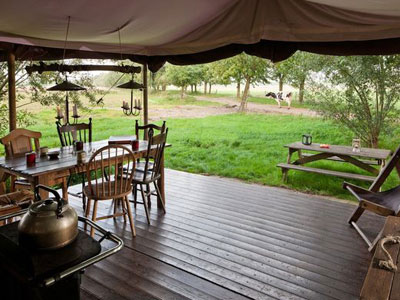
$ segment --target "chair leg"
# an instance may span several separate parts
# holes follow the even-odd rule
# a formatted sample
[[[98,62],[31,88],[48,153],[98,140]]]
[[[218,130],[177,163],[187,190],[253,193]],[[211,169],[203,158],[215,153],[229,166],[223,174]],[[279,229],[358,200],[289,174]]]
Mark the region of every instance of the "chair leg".
[[[86,208],[84,212],[86,218],[88,218],[90,213],[91,204],[91,200],[89,197],[88,199]],[[87,226],[85,222],[84,228],[85,232],[87,230]]]
[[[98,201],[96,200],[94,200],[94,204],[92,217],[92,221],[95,222],[96,222],[96,218],[97,212]],[[91,227],[91,231],[90,235],[93,237],[94,237],[94,229],[95,228]]]
[[[86,197],[84,191],[83,193],[85,186],[85,174],[83,173],[81,174],[82,180],[82,204],[83,210],[85,210],[86,204]]]
[[[113,210],[113,218],[115,221],[116,217],[117,216],[115,216],[117,212],[118,200],[119,199],[114,199],[112,200]]]
[[[348,222],[350,224],[357,222],[358,220],[361,216],[365,209],[359,206],[358,206],[349,219]]]
[[[147,203],[146,198],[144,191],[143,185],[142,184],[140,185],[141,191],[143,202],[145,209],[146,216],[147,218],[148,224],[150,224],[150,220],[149,211]]]
[[[146,189],[148,204],[149,209],[151,206],[151,193],[150,184],[146,184]]]
[[[133,197],[134,207],[136,210],[137,204],[137,184],[134,184],[133,187]]]
[[[164,214],[166,213],[165,205],[164,200],[161,193],[159,188],[157,182],[154,182],[154,185],[159,198],[160,198],[161,202],[160,200]]]
[[[131,209],[129,201],[127,196],[122,200],[126,203],[125,204],[127,211],[128,216],[131,230],[132,236],[135,237],[136,235],[136,233],[133,218]]]
[[[123,198],[119,199],[119,200],[121,204],[121,208],[123,215],[124,221],[126,224],[127,219],[126,214],[127,216],[127,209],[126,205],[125,198]]]

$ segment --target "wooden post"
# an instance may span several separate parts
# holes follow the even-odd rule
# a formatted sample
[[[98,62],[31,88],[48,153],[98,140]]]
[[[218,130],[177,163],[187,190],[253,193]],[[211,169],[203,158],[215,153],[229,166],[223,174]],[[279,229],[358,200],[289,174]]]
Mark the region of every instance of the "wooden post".
[[[143,75],[143,83],[144,87],[143,92],[143,121],[144,125],[147,125],[148,123],[148,86],[147,73],[148,71],[147,64],[143,64],[143,71],[142,69]]]
[[[11,131],[15,129],[16,129],[16,89],[15,74],[16,70],[15,63],[15,52],[11,50],[8,53],[7,59],[8,65],[8,84],[9,106],[9,130]]]

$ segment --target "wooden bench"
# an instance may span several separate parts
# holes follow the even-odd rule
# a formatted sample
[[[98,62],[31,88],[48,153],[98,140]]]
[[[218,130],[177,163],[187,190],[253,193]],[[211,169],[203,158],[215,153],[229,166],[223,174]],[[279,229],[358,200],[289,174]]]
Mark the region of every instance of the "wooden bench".
[[[333,176],[350,179],[354,179],[359,180],[372,182],[374,181],[376,177],[372,176],[356,174],[337,171],[322,169],[312,167],[308,167],[303,165],[297,165],[285,163],[280,163],[276,166],[280,168],[281,168],[285,178],[286,174],[289,169],[314,173]]]
[[[376,160],[366,160],[360,159],[360,161],[368,165],[380,165],[380,161]],[[334,157],[326,158],[326,160],[328,160],[340,162],[347,162],[341,158],[340,158],[336,156],[332,156]],[[304,157],[308,157],[313,155],[315,154],[309,153],[302,153],[301,155]]]
[[[385,247],[397,264],[398,271],[394,272],[379,268],[378,265],[380,260],[387,260],[378,244],[374,255],[371,261],[366,278],[365,278],[361,292],[360,299],[367,300],[379,300],[387,299],[389,300],[400,299],[400,244],[386,244]],[[400,217],[388,216],[382,233],[382,237],[389,235],[400,236]]]

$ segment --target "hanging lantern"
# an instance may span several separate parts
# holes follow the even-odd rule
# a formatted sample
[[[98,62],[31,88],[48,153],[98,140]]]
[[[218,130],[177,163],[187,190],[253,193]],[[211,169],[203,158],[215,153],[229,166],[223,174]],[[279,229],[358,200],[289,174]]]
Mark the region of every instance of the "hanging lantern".
[[[131,91],[130,107],[127,101],[123,101],[122,108],[125,115],[130,116],[130,115],[137,116],[139,115],[141,110],[142,110],[142,100],[140,99],[133,99],[133,90],[136,89],[143,90],[145,86],[141,84],[134,81],[133,78],[134,75],[132,73],[132,79],[129,81],[125,83],[118,86],[116,87],[124,89],[130,89]]]

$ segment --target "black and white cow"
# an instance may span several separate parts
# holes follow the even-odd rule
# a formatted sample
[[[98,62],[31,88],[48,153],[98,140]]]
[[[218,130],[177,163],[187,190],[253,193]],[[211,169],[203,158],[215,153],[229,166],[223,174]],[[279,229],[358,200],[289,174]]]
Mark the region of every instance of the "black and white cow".
[[[264,96],[269,97],[275,99],[279,106],[280,109],[281,107],[281,103],[282,101],[286,101],[288,105],[288,109],[290,109],[292,100],[292,93],[290,92],[285,95],[285,98],[283,98],[283,92],[279,91],[281,92],[273,93],[275,92],[269,92]]]

